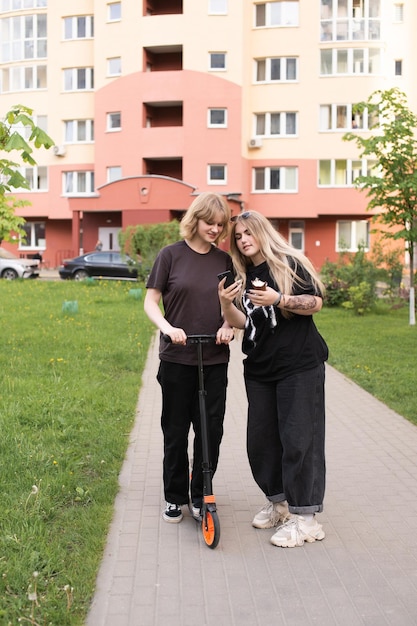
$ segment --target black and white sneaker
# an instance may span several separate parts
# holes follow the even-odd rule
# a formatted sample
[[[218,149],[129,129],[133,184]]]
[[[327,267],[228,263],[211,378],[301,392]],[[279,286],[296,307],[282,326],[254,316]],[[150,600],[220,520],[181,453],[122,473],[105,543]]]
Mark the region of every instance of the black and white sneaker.
[[[201,508],[195,503],[190,503],[189,505],[189,509],[192,516],[199,523],[202,519],[201,512]]]
[[[180,523],[183,518],[182,509],[181,511],[181,506],[173,503],[166,502],[166,508],[162,516],[165,521],[171,523]]]

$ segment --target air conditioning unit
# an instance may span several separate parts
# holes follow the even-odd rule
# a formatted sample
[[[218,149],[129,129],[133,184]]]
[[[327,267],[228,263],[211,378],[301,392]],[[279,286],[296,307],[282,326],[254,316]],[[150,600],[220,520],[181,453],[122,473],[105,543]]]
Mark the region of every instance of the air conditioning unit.
[[[255,148],[260,148],[262,145],[262,139],[258,138],[251,138],[248,142],[248,147],[252,149]]]
[[[53,148],[53,152],[55,156],[63,156],[66,154],[66,150],[65,146],[61,145],[55,145]]]

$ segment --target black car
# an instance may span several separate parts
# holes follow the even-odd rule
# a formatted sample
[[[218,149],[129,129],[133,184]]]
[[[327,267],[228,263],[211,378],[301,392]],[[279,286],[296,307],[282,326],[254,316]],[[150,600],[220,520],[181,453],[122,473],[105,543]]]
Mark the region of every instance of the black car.
[[[132,259],[118,252],[112,251],[107,252],[103,251],[95,251],[77,257],[72,259],[64,260],[62,265],[59,268],[59,274],[62,279],[69,279],[82,280],[90,277],[97,278],[121,280],[137,280],[137,269]]]

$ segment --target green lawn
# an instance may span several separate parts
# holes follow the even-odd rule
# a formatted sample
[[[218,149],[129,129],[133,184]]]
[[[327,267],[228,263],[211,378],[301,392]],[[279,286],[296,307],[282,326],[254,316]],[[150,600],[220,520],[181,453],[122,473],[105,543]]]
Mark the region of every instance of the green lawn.
[[[0,369],[1,485],[2,503],[0,510],[0,625],[25,624],[59,626],[82,626],[92,597],[118,487],[118,477],[128,444],[135,413],[143,368],[154,328],[143,313],[143,301],[134,290],[141,286],[134,283],[89,281],[85,282],[0,281],[0,316],[1,332]],[[383,306],[377,313],[360,318],[345,310],[325,309],[316,316],[316,323],[330,347],[330,363],[404,416],[417,423],[417,404],[415,390],[415,368],[417,361],[417,328],[409,326],[407,308],[392,311]],[[63,311],[65,302],[75,302],[79,312]]]
[[[385,304],[380,304],[374,313],[363,316],[355,316],[350,310],[325,308],[315,316],[316,324],[329,345],[329,363],[400,414],[417,424],[416,368],[417,364],[417,326],[410,326],[408,306],[398,309],[391,309]]]

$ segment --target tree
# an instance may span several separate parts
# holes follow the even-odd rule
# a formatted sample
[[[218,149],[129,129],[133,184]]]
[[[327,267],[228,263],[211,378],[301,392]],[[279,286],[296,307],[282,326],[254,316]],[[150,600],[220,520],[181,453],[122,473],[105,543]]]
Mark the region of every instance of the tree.
[[[378,213],[373,216],[374,220],[389,227],[381,233],[383,237],[395,240],[403,240],[409,255],[410,285],[410,324],[415,325],[414,260],[414,247],[417,241],[417,116],[408,108],[406,95],[396,88],[383,91],[379,90],[372,93],[367,100],[356,104],[353,111],[361,113],[367,110],[369,119],[375,119],[368,138],[351,131],[342,138],[347,141],[355,141],[361,152],[359,156],[377,160],[379,168],[366,175],[361,175],[354,179],[355,186],[362,191],[366,190],[369,198],[368,210],[377,209]]]
[[[20,153],[20,160],[33,166],[36,162],[32,155],[33,151],[32,145],[36,148],[42,147],[49,149],[54,143],[47,133],[37,126],[32,119],[33,110],[21,105],[15,105],[0,122],[0,156],[4,152],[8,153],[15,152]],[[8,195],[12,190],[21,188],[30,189],[29,183],[19,170],[20,164],[7,158],[1,157],[0,162],[0,243],[12,240],[12,233],[24,238],[25,234],[23,227],[25,220],[15,214],[16,208],[30,204],[26,201],[17,199],[13,196]],[[29,133],[28,140],[24,137],[22,130]]]

